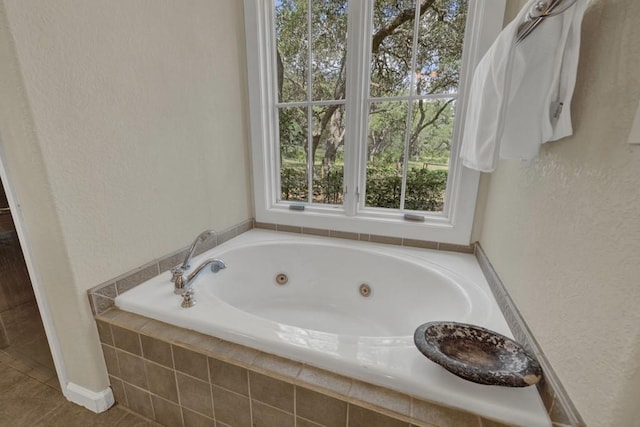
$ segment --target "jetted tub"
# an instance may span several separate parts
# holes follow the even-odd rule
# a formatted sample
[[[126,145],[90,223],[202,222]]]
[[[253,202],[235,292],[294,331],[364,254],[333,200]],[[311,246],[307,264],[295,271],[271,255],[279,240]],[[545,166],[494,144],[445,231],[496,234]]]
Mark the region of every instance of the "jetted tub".
[[[535,387],[513,388],[479,385],[460,379],[424,357],[413,345],[413,332],[422,323],[439,320],[456,321],[475,324],[512,336],[475,259],[472,255],[259,230],[251,230],[193,259],[192,268],[211,256],[222,259],[228,267],[214,274],[207,268],[194,283],[197,304],[189,309],[180,307],[181,297],[174,294],[169,272],[164,273],[116,297],[116,305],[121,309],[197,331],[426,399],[457,407],[506,422],[534,427],[551,425]]]

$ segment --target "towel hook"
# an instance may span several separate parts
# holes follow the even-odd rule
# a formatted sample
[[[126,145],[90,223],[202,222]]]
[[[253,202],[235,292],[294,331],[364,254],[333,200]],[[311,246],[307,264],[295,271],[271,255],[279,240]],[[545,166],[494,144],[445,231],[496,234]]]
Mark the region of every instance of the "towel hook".
[[[577,2],[577,0],[540,0],[532,5],[525,19],[518,28],[516,43],[518,43],[525,39],[544,19],[561,14],[567,10]]]

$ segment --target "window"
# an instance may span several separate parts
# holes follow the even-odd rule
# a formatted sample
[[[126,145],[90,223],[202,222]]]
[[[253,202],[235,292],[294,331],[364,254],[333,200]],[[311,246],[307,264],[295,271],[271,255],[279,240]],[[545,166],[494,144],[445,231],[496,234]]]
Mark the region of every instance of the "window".
[[[245,0],[252,147],[256,217],[257,221],[457,243],[469,243],[479,174],[462,168],[457,155],[457,140],[464,114],[465,96],[473,68],[501,27],[505,0]]]

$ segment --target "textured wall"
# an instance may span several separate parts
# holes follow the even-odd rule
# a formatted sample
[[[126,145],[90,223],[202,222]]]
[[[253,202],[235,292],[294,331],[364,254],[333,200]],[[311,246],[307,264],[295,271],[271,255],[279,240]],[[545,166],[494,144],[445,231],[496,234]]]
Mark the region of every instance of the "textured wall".
[[[585,17],[577,85],[573,101],[574,136],[544,146],[539,158],[529,168],[515,161],[502,161],[494,174],[483,176],[484,213],[479,215],[480,241],[485,250],[588,425],[597,426],[639,425],[640,415],[638,406],[640,354],[640,264],[638,260],[640,245],[640,146],[629,146],[626,142],[640,94],[640,2],[633,0],[592,1]],[[510,1],[511,17],[519,4]]]
[[[13,182],[30,175],[43,199],[39,204],[29,189],[15,188],[20,201],[35,200],[24,222],[35,245],[44,244],[64,262],[51,270],[46,288],[72,381],[98,391],[106,383],[85,292],[90,287],[187,244],[204,228],[223,228],[251,217],[246,116],[246,74],[242,2],[195,0],[185,2],[158,0],[91,2],[30,0],[3,0],[8,25],[2,41],[14,45],[2,52],[2,65],[13,64],[15,110],[5,113],[17,115],[29,132],[27,148],[18,147],[25,142],[10,119],[3,121],[3,144],[11,150],[33,153],[33,159],[22,163],[17,154],[5,158]],[[36,212],[50,224],[54,239],[46,240],[35,221]],[[73,357],[85,351],[88,356],[72,363]],[[35,258],[38,269],[47,262],[40,256]]]

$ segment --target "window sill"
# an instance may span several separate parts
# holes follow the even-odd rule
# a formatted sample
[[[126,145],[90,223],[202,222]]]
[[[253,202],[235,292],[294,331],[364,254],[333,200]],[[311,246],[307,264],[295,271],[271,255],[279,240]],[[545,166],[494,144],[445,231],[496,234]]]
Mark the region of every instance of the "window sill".
[[[425,222],[417,222],[405,220],[402,213],[388,214],[379,214],[369,211],[362,212],[355,216],[347,216],[341,208],[308,208],[303,211],[290,210],[287,205],[277,205],[271,208],[256,213],[256,221],[260,223],[279,225],[282,230],[287,227],[297,230],[311,229],[329,231],[336,233],[346,233],[378,236],[399,241],[406,239],[457,245],[470,245],[471,223],[468,227],[456,226],[447,218],[440,214],[425,215]]]
[[[269,223],[256,221],[255,228],[277,231],[318,236],[370,242],[408,247],[449,251],[472,254],[475,246],[474,244],[455,244],[410,238],[391,237],[377,234],[373,234],[341,231],[289,225]]]

